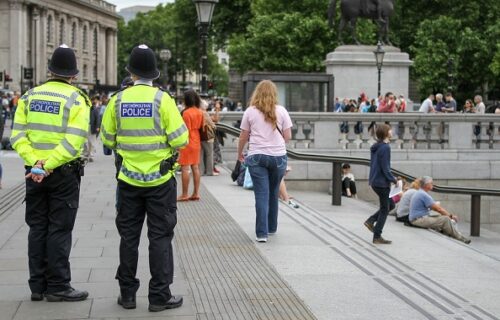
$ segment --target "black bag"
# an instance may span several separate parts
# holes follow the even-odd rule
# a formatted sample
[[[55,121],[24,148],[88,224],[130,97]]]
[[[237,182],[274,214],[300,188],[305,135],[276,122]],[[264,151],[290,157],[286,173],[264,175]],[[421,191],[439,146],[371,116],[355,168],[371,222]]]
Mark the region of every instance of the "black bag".
[[[241,162],[238,159],[235,165],[235,168],[233,170],[231,174],[231,178],[233,182],[236,181],[240,173]]]

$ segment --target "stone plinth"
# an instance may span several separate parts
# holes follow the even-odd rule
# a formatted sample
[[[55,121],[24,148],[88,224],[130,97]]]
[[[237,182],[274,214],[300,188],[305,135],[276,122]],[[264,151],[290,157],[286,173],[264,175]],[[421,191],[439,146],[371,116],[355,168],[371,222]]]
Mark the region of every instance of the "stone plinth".
[[[334,52],[328,54],[325,62],[327,74],[333,74],[335,79],[334,90],[335,96],[341,98],[355,98],[359,96],[361,92],[365,92],[371,99],[377,96],[378,76],[378,72],[373,51],[376,49],[376,46],[360,46],[350,45],[337,47]],[[409,85],[409,69],[412,64],[408,54],[400,51],[398,48],[390,46],[384,46],[385,55],[383,63],[381,81],[381,91],[383,95],[388,91],[408,97]]]

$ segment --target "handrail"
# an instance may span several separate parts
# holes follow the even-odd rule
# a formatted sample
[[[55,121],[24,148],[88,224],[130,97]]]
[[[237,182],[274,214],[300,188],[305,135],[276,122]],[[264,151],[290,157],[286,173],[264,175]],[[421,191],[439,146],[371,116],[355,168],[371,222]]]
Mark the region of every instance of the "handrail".
[[[287,149],[287,155],[292,159],[305,161],[326,162],[333,164],[333,177],[332,200],[332,205],[341,205],[341,164],[346,162],[352,164],[370,166],[370,160],[365,158],[346,156],[336,156],[320,154],[299,152]],[[479,236],[480,232],[480,196],[500,196],[500,189],[475,188],[452,186],[444,186],[434,185],[433,191],[438,193],[470,195],[472,197],[471,202],[471,236]],[[217,123],[217,129],[234,136],[239,136],[241,130],[237,128],[221,122]],[[409,181],[415,181],[415,177],[399,170],[391,168],[391,172],[396,176],[400,176]]]

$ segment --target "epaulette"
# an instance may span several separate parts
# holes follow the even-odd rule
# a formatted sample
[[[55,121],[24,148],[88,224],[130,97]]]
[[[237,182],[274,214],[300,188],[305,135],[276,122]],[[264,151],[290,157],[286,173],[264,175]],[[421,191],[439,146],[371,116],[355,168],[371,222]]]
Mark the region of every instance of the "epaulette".
[[[115,97],[114,96],[128,88],[130,87],[126,86],[122,88],[121,88],[117,91],[112,94],[111,97]]]
[[[80,95],[81,96],[84,98],[86,104],[90,107],[92,104],[90,98],[88,96],[82,89],[75,87],[77,91]]]
[[[157,87],[159,90],[163,92],[168,94],[170,98],[174,99],[175,101],[175,97],[173,96],[172,95],[169,91],[164,89],[161,87]]]

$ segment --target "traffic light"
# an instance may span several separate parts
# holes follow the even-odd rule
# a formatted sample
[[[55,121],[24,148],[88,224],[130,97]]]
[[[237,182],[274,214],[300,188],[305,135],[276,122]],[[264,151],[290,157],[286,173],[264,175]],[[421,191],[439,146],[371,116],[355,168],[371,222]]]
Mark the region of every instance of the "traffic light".
[[[0,82],[3,82],[3,72],[0,72]]]
[[[214,87],[214,83],[212,81],[208,81],[208,87],[209,89],[213,89]]]
[[[10,75],[6,73],[5,76],[5,82],[12,82],[13,81]]]

